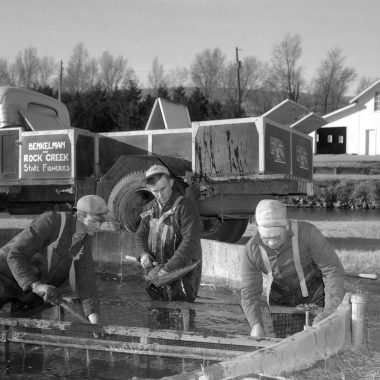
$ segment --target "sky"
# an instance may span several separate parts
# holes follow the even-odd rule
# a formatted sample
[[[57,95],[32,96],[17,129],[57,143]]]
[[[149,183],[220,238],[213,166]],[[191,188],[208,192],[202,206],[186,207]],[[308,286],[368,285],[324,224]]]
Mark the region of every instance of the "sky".
[[[229,62],[235,60],[235,47],[239,48],[240,60],[251,55],[266,63],[270,60],[273,47],[281,42],[287,33],[299,33],[302,39],[303,53],[299,63],[303,66],[306,78],[310,80],[327,51],[339,46],[346,57],[346,64],[356,70],[359,77],[364,76],[374,78],[380,77],[380,43],[379,39],[380,1],[376,0],[0,0],[0,56],[12,62],[18,53],[29,47],[35,47],[39,57],[50,56],[67,63],[77,43],[82,42],[92,58],[99,58],[106,49],[112,54],[124,56],[144,85],[156,55],[167,71],[180,67],[190,67],[196,55],[207,48],[220,48]]]

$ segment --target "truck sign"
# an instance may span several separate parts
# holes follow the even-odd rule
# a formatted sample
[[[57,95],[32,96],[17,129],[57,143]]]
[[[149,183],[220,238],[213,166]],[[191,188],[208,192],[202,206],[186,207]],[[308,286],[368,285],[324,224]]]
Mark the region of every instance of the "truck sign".
[[[71,177],[72,164],[71,145],[68,135],[53,134],[55,135],[39,135],[23,136],[22,140],[21,175],[21,179],[33,179],[64,178]]]

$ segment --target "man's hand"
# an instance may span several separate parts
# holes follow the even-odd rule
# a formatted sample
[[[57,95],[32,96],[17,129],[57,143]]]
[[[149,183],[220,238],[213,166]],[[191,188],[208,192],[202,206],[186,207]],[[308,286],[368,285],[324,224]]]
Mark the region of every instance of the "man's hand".
[[[149,254],[146,253],[141,256],[140,261],[141,264],[144,269],[148,269],[152,267],[153,265],[153,257]]]
[[[164,269],[160,269],[158,273],[157,272],[157,277],[159,277],[167,274],[170,273],[164,270]]]
[[[91,324],[99,324],[100,322],[100,315],[97,313],[92,313],[88,315],[88,320],[89,320]]]
[[[265,337],[265,332],[262,325],[259,323],[258,323],[253,326],[251,331],[250,336],[255,337]]]
[[[42,298],[43,298],[44,302],[49,303],[56,305],[63,301],[60,293],[59,291],[55,286],[51,285],[43,284],[39,282],[34,282],[32,285],[32,292],[36,294]]]

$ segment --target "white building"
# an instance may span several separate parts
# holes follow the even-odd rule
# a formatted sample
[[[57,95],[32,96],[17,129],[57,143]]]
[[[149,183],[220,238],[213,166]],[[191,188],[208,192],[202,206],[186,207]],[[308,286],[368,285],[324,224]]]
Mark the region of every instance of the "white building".
[[[376,155],[380,155],[380,80],[378,80],[358,95],[351,99],[348,106],[341,108],[322,117],[328,123],[313,133],[315,143],[314,152],[318,154],[345,154]]]

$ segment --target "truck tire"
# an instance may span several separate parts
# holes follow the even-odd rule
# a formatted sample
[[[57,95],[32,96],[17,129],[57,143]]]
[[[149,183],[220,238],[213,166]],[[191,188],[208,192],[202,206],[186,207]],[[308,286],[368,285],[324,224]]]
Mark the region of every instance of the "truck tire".
[[[116,219],[124,230],[131,232],[136,232],[140,222],[140,214],[143,210],[145,205],[155,198],[142,182],[145,177],[145,172],[134,172],[127,175],[120,180],[111,191],[108,201],[108,207],[110,211],[114,213]],[[176,179],[172,188],[183,194],[185,193],[186,185],[182,182]]]
[[[140,222],[140,214],[142,211],[144,206],[151,201],[154,197],[141,182],[145,177],[145,172],[135,172],[129,174],[121,179],[114,187],[111,192],[108,201],[108,207],[110,211],[114,213],[116,219],[124,230],[131,232],[136,232]]]
[[[135,172],[127,175],[117,182],[110,194],[108,201],[108,207],[110,211],[114,213],[116,219],[120,224],[122,228],[129,232],[136,232],[140,222],[140,215],[145,205],[155,198],[141,182],[145,177],[145,172]],[[243,235],[248,224],[248,219],[231,219],[222,221],[219,217],[201,217],[201,237],[205,239],[216,240],[224,242],[233,243],[237,242]],[[182,194],[185,194],[186,186],[182,181],[175,180],[174,188]]]
[[[222,219],[217,217],[201,217],[201,238],[213,240],[229,243],[234,243],[238,242],[243,235],[247,227],[249,219],[224,219],[222,222]]]

